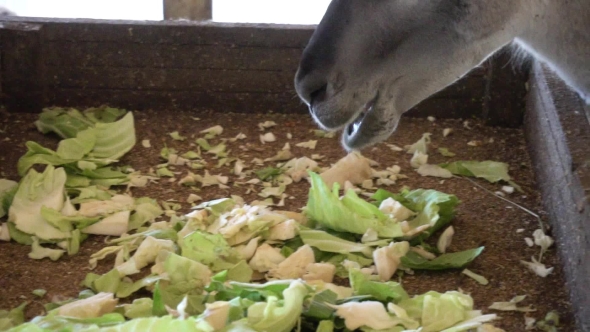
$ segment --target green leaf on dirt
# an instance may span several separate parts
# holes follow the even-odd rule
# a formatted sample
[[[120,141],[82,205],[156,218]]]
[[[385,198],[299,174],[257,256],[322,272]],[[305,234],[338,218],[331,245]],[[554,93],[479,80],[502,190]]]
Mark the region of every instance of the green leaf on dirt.
[[[186,138],[185,136],[181,136],[178,131],[174,131],[169,134],[173,140],[183,141],[187,139]]]
[[[494,161],[485,161],[481,162],[475,161],[455,161],[457,162],[439,164],[439,166],[448,170],[452,173],[456,175],[472,177],[482,178],[492,183],[503,181],[509,182],[511,178],[508,173],[508,164]]]
[[[449,150],[448,148],[444,148],[440,147],[442,148],[438,148],[438,152],[443,156],[448,157],[454,157],[456,154],[450,151]]]
[[[432,260],[429,260],[412,251],[409,252],[400,260],[405,267],[417,270],[438,270],[462,268],[469,264],[483,252],[484,247],[477,248],[454,253],[443,254]]]
[[[257,170],[256,169],[255,173],[261,181],[266,181],[282,174],[283,170],[279,168],[273,167],[268,167],[263,169]]]

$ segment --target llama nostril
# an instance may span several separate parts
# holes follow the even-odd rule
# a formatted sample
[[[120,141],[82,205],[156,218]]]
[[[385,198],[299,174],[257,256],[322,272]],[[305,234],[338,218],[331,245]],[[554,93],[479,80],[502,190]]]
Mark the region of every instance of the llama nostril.
[[[323,101],[325,99],[327,90],[327,85],[323,85],[322,87],[310,93],[310,104],[312,104],[313,106],[314,103]]]
[[[316,70],[312,68],[301,66],[297,71],[294,82],[296,91],[301,100],[305,102],[309,107],[313,103],[325,98],[327,90],[328,82],[326,76],[328,75],[322,70]]]

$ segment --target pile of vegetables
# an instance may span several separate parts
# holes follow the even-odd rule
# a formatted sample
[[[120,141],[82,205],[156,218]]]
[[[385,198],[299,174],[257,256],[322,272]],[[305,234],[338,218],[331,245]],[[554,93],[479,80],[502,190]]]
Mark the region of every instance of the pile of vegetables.
[[[191,331],[289,331],[298,326],[324,331],[342,330],[389,331],[467,331],[495,318],[474,310],[472,297],[455,291],[444,293],[431,292],[410,298],[399,283],[390,280],[397,269],[439,269],[464,267],[478,255],[482,248],[458,253],[440,255],[432,259],[424,258],[425,249],[411,251],[410,242],[417,243],[429,236],[428,232],[414,232],[421,227],[434,231],[451,222],[457,199],[453,196],[430,190],[406,191],[396,195],[383,190],[376,193],[373,204],[361,199],[351,189],[340,201],[337,184],[331,192],[316,173],[310,173],[312,186],[304,214],[273,210],[268,207],[248,205],[230,198],[199,204],[189,215],[140,227],[135,234],[127,234],[111,241],[112,245],[93,255],[94,262],[109,255],[118,255],[114,268],[104,275],[89,274],[82,283],[89,289],[81,299],[63,303],[44,316],[16,327],[13,331],[34,330],[79,329],[100,331],[151,330],[178,328]],[[118,304],[118,300],[129,297],[144,288],[152,292],[152,296],[136,298],[131,304]],[[334,277],[349,278],[350,288],[333,284]],[[136,280],[131,279],[149,265],[151,274]],[[56,173],[46,171],[39,180],[45,182]]]
[[[82,241],[90,234],[107,235],[118,235],[136,228],[162,214],[162,210],[155,200],[144,198],[135,199],[130,196],[118,194],[110,187],[129,184],[136,178],[133,173],[124,168],[111,166],[121,157],[133,148],[136,142],[133,116],[131,112],[110,108],[93,108],[85,111],[54,109],[43,112],[35,125],[43,133],[53,132],[62,138],[55,152],[34,142],[27,142],[28,152],[18,161],[18,172],[23,178],[18,182],[4,180],[0,185],[0,197],[3,207],[0,211],[0,218],[8,213],[8,222],[0,226],[0,238],[14,240],[19,243],[33,246],[29,257],[38,259],[46,257],[56,260],[66,252],[70,255],[76,254]],[[44,172],[38,172],[33,166],[46,165]],[[55,244],[59,249],[45,248],[42,244]]]
[[[474,309],[471,296],[457,291],[433,292],[411,296],[392,278],[418,270],[462,269],[482,253],[484,247],[458,252],[448,252],[454,231],[450,225],[459,201],[456,196],[433,190],[404,190],[395,194],[379,188],[367,201],[350,188],[341,192],[338,180],[319,175],[312,160],[294,159],[286,163],[288,175],[309,179],[311,184],[307,203],[302,213],[278,210],[263,202],[245,202],[241,197],[233,196],[196,205],[189,214],[179,216],[170,212],[168,221],[155,221],[167,212],[156,201],[147,197],[137,198],[111,190],[113,186],[140,186],[155,178],[124,167],[112,166],[136,144],[132,113],[110,108],[100,108],[83,111],[56,109],[43,112],[36,125],[44,133],[54,132],[62,138],[56,152],[29,141],[28,152],[17,163],[21,182],[0,180],[0,217],[8,213],[8,221],[0,227],[0,238],[31,246],[30,258],[58,260],[63,254],[76,255],[82,242],[91,234],[109,235],[108,246],[91,256],[91,268],[110,255],[116,256],[113,268],[103,275],[89,273],[81,284],[86,288],[78,298],[46,305],[47,314],[25,323],[22,314],[24,306],[0,313],[0,330],[19,331],[287,331],[362,331],[419,332],[497,331],[489,322],[498,317]],[[456,163],[436,167],[456,174],[478,175],[477,165]],[[199,139],[199,146],[223,160],[228,156],[222,144],[213,147],[204,139]],[[209,185],[224,185],[223,179],[204,172],[208,180],[194,176],[183,181],[200,181]],[[161,156],[194,166],[190,156],[179,157],[173,149],[165,149]],[[258,175],[261,179],[277,176],[286,171],[271,168]],[[436,247],[424,241],[443,228]],[[413,153],[419,157],[426,147],[426,141],[418,142]],[[218,128],[206,133],[209,138],[221,132]],[[34,169],[35,165],[46,165],[42,173]],[[163,166],[158,172],[159,177],[167,174]],[[508,179],[507,174],[491,180]],[[302,169],[292,165],[303,161]]]

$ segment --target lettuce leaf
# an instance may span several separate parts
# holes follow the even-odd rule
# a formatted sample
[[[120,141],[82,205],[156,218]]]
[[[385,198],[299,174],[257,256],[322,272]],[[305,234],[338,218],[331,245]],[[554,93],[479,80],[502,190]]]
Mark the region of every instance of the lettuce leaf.
[[[228,274],[228,280],[240,282],[250,282],[252,278],[253,274],[253,269],[249,265],[247,261],[242,260],[227,270]]]
[[[131,304],[127,304],[123,305],[125,317],[132,319],[139,318],[143,318],[152,316],[152,312],[153,300],[150,298],[140,298],[134,300]]]
[[[167,312],[166,308],[160,287],[160,281],[158,281],[155,285],[153,293],[152,307],[151,312],[153,316],[165,316]]]
[[[369,245],[345,240],[321,230],[300,229],[299,235],[304,244],[306,244],[325,252],[338,253],[342,254],[349,253],[361,253],[370,258],[372,254],[372,249]]]
[[[333,332],[334,330],[334,322],[331,320],[322,320],[318,325],[316,332]]]
[[[293,329],[299,320],[303,309],[303,302],[308,293],[307,287],[300,281],[292,281],[289,287],[283,293],[283,302],[281,306],[278,297],[269,297],[266,303],[256,303],[248,308],[248,324],[258,331],[289,332]]]
[[[28,302],[24,302],[19,306],[11,310],[0,310],[0,331],[4,331],[24,323],[25,319],[24,310]]]
[[[31,248],[31,252],[27,256],[32,259],[37,259],[39,260],[45,258],[49,258],[53,261],[57,261],[65,252],[65,250],[58,249],[54,249],[42,247],[39,243],[38,239],[36,237],[32,237],[33,241]]]
[[[99,293],[84,299],[80,299],[66,304],[57,308],[54,310],[57,315],[65,316],[70,318],[87,319],[101,317],[114,311],[119,300],[114,298],[114,294],[110,293]]]
[[[43,207],[60,211],[63,207],[65,202],[65,188],[66,174],[64,168],[55,168],[52,166],[48,166],[43,173],[39,173],[33,169],[28,172],[26,176],[22,179],[9,210],[9,214],[8,221],[13,223],[19,231],[32,235],[44,240],[60,240],[69,238],[71,235],[68,231],[63,231],[53,226],[44,219],[41,212]]]
[[[171,316],[165,316],[161,317],[139,318],[114,326],[97,330],[97,332],[126,332],[143,331],[164,332],[168,331],[189,332],[210,332],[203,329],[198,326],[194,319],[186,319],[186,320],[175,318]]]
[[[230,282],[231,289],[226,289],[229,293],[231,297],[238,296],[244,298],[255,299],[260,300],[261,298],[274,297],[281,299],[283,298],[283,294],[286,289],[290,287],[292,280],[274,280],[262,284],[252,283]],[[222,298],[218,298],[220,301]]]
[[[210,212],[214,216],[218,216],[226,212],[229,212],[236,204],[235,200],[228,198],[222,198],[215,200],[204,202],[192,208],[194,210],[205,209]]]
[[[168,276],[170,282],[169,285],[174,286],[181,292],[187,292],[195,290],[198,291],[202,291],[207,284],[208,286],[212,274],[206,266],[200,263],[184,257],[171,253],[168,256],[164,264],[164,268]]]
[[[66,181],[66,187],[69,187],[68,194],[72,196],[77,195],[70,201],[74,204],[79,204],[91,200],[110,200],[113,195],[109,191],[101,189],[96,186],[90,186],[89,181],[88,184],[77,188],[73,186],[69,186]],[[70,178],[68,175],[68,182]]]
[[[84,116],[88,119],[94,123],[109,123],[117,121],[121,117],[126,114],[127,111],[124,109],[115,108],[106,106],[97,107],[89,108],[83,111]]]
[[[454,218],[455,212],[455,207],[459,202],[458,198],[454,195],[447,194],[433,190],[418,189],[410,192],[404,195],[406,199],[414,203],[414,204],[418,209],[418,215],[409,222],[410,227],[415,229],[423,225],[430,225],[431,227],[419,238],[424,239],[449,223]]]
[[[97,134],[96,129],[90,128],[79,133],[75,138],[71,138],[65,139],[59,142],[56,152],[56,155],[61,158],[67,160],[82,160],[84,156],[91,152],[96,144]],[[93,166],[87,165],[88,168]]]
[[[508,173],[508,164],[494,161],[455,161],[457,162],[439,164],[441,167],[448,170],[455,175],[482,178],[492,183],[495,183],[499,181],[504,181],[509,182],[511,178]]]
[[[18,189],[18,184],[17,182],[5,179],[0,179],[0,219],[6,215],[9,208],[12,202],[14,195]]]
[[[311,299],[310,303],[306,308],[303,313],[304,316],[313,318],[318,319],[326,320],[331,318],[335,310],[331,305],[335,305],[339,296],[334,292],[330,290],[326,289],[319,292],[314,295]]]
[[[75,137],[67,138],[59,142],[57,152],[44,147],[34,142],[27,141],[26,145],[28,149],[27,153],[19,159],[17,167],[19,175],[24,175],[34,164],[43,164],[57,166],[66,166],[71,173],[97,179],[97,169],[115,162],[122,156],[133,148],[136,142],[133,113],[129,112],[117,122],[109,123],[97,123],[93,126],[76,133]],[[113,177],[111,173],[109,179]]]
[[[169,254],[164,263],[164,270],[168,277],[168,281],[164,282],[164,280],[159,281],[159,289],[161,298],[164,304],[172,308],[176,308],[182,300],[187,297],[188,306],[186,311],[192,314],[201,313],[204,309],[204,303],[205,295],[203,295],[203,291],[210,282],[212,273],[207,266],[193,260],[172,253]],[[154,298],[154,305],[156,303]]]
[[[423,154],[428,154],[428,146],[431,142],[431,138],[429,137],[433,134],[429,133],[424,133],[420,139],[411,145],[409,145],[405,146],[406,149],[408,154],[414,154],[415,152],[419,152]]]
[[[462,251],[460,252],[444,254],[432,260],[429,260],[412,251],[408,252],[405,256],[401,258],[402,265],[408,268],[419,270],[440,270],[458,268],[462,268],[469,264],[483,252],[484,247],[479,247],[479,248]]]
[[[142,269],[150,264],[154,263],[159,255],[165,255],[166,252],[175,252],[176,246],[173,241],[165,239],[157,239],[148,235],[141,243],[131,258],[121,264],[116,266],[121,275],[130,275],[138,273]]]
[[[85,117],[82,112],[76,109],[71,109],[67,110],[62,108],[47,108],[43,110],[35,124],[37,128],[41,133],[46,134],[52,132],[65,139],[75,137],[77,133],[93,126],[93,122]]]
[[[179,319],[168,315],[161,317],[138,318],[129,321],[125,321],[123,315],[116,313],[112,313],[104,316],[98,319],[71,319],[66,317],[56,316],[50,316],[34,323],[23,324],[10,332],[17,331],[76,331],[99,332],[127,332],[142,331],[165,332],[169,331],[190,332],[212,332],[199,327],[194,319]]]
[[[117,298],[125,298],[130,296],[134,293],[143,288],[154,284],[163,277],[159,276],[155,276],[151,275],[134,282],[128,282],[124,280],[119,283],[116,294]],[[150,309],[151,311],[151,306]]]
[[[359,269],[350,269],[349,276],[350,284],[354,291],[354,295],[369,295],[381,302],[398,302],[408,298],[410,298],[400,283],[390,281],[388,282],[380,282],[371,280],[370,277],[364,274]]]
[[[376,200],[376,205],[378,205],[387,198],[392,198],[399,202],[407,208],[418,213],[415,217],[409,221],[410,228],[415,229],[421,226],[430,225],[430,228],[415,239],[422,240],[428,237],[435,232],[446,225],[454,218],[455,212],[455,208],[460,202],[456,196],[430,189],[429,190],[419,189],[410,191],[406,189],[399,194],[395,194],[382,189],[379,189],[371,198]]]
[[[365,234],[369,228],[376,231],[380,237],[389,238],[393,238],[403,236],[400,224],[390,219],[375,206],[358,197],[353,190],[349,190],[341,200],[339,197],[339,184],[335,183],[332,192],[327,186],[318,174],[310,171],[311,187],[309,193],[309,197],[305,211],[306,214],[324,228],[342,232],[347,232],[355,234]]]
[[[267,181],[282,174],[284,171],[283,169],[272,167],[267,167],[267,168],[256,170],[255,173],[258,177],[259,179],[263,181]]]
[[[96,137],[96,143],[93,149],[89,155],[92,158],[102,158],[110,160],[117,160],[133,148],[136,142],[133,113],[129,112],[120,120],[112,123],[97,123],[95,128],[97,132]]]
[[[221,234],[213,234],[200,231],[196,231],[183,238],[181,244],[182,256],[201,263],[210,267],[213,272],[217,272],[223,270],[233,267],[238,261],[238,254],[227,242]]]
[[[86,278],[84,282],[86,286],[90,287],[96,292],[112,293],[116,293],[119,286],[121,282],[121,276],[118,270],[114,268],[107,273],[100,276],[89,274]]]
[[[419,327],[419,322],[408,317],[404,311],[400,310],[400,316],[392,315],[390,308],[392,304],[391,303],[386,307],[383,303],[376,301],[364,301],[360,302],[354,301],[350,301],[336,306],[336,315],[344,320],[347,330],[356,330],[363,327],[381,331],[389,331],[397,326],[402,325],[410,329],[415,329]]]
[[[134,230],[141,227],[146,223],[152,221],[161,216],[164,212],[157,202],[156,200],[147,197],[143,197],[135,200],[135,206],[134,211],[130,218],[129,223],[129,230]]]
[[[52,226],[64,232],[72,232],[75,228],[80,229],[85,228],[99,221],[101,217],[88,217],[80,215],[66,216],[59,211],[49,207],[43,206],[41,209],[41,215],[45,221],[49,223]]]
[[[31,235],[23,232],[17,229],[17,227],[12,222],[8,222],[6,223],[8,230],[11,239],[20,244],[25,245],[31,245],[33,244],[33,240]]]
[[[468,295],[454,291],[447,292],[442,294],[437,292],[432,291],[421,295],[416,296],[411,299],[402,300],[398,305],[405,310],[409,317],[413,319],[420,319],[423,332],[432,332],[441,331],[454,325],[470,318],[470,313],[473,309],[473,299]]]
[[[97,122],[109,123],[114,122],[126,112],[125,110],[103,106],[96,108],[90,108],[82,112],[73,108],[69,109],[61,108],[47,108],[43,110],[35,124],[38,130],[44,134],[53,132],[63,139],[75,137],[79,132],[94,126]]]

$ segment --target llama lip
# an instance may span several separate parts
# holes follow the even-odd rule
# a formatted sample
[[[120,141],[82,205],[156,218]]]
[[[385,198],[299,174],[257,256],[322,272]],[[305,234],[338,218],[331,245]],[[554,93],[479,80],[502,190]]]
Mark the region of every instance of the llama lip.
[[[374,106],[376,103],[378,98],[378,94],[362,108],[363,109],[353,122],[348,125],[346,129],[346,133],[349,139],[355,136],[359,131],[362,126],[363,122],[367,115],[373,112]]]
[[[347,126],[347,132],[349,136],[353,136],[358,130],[362,124],[363,121],[367,113],[368,112],[370,112],[372,108],[368,108],[367,112],[363,111],[362,111],[354,121],[354,122]]]

